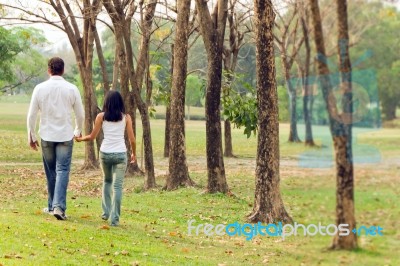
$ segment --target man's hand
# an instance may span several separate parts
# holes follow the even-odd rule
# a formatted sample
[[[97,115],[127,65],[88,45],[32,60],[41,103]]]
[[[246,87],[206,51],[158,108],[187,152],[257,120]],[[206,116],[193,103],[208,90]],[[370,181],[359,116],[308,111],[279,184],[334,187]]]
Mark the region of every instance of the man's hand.
[[[38,141],[32,142],[34,141],[30,141],[30,145],[31,149],[36,150],[34,151],[38,151],[39,144]]]
[[[75,136],[74,138],[76,142],[80,142],[83,141],[82,136],[82,134],[78,135],[80,136]]]

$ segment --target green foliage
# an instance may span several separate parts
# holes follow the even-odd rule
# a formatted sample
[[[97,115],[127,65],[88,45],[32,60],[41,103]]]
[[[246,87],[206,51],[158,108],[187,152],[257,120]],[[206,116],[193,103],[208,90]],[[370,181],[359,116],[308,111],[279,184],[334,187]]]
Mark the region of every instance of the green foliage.
[[[18,38],[20,36],[13,32],[2,27],[0,27],[0,81],[11,82],[14,78],[14,74],[12,71],[11,65],[15,59],[15,58],[23,49],[23,48]]]
[[[248,139],[251,135],[251,133],[256,134],[257,128],[257,101],[256,96],[255,89],[247,83],[242,83],[242,92],[240,93],[230,87],[225,86],[223,89],[224,91],[221,102],[223,107],[223,113],[224,117],[230,121],[238,128],[244,127],[244,133]],[[240,78],[237,77],[236,82],[240,82]]]
[[[277,89],[278,95],[278,99],[279,117],[279,121],[282,122],[288,122],[290,118],[289,103],[289,98],[287,90],[285,86],[278,86]]]
[[[22,28],[16,27],[9,30],[0,27],[0,89],[4,91],[11,87],[17,86],[21,89],[27,91],[32,90],[37,81],[35,82],[36,78],[45,73],[46,67],[44,56],[37,50],[47,42],[42,33],[42,31],[34,28]]]
[[[186,81],[185,102],[186,106],[201,106],[201,100],[204,96],[205,90],[206,83],[205,85],[205,80],[196,75],[192,74],[191,74],[187,76]]]

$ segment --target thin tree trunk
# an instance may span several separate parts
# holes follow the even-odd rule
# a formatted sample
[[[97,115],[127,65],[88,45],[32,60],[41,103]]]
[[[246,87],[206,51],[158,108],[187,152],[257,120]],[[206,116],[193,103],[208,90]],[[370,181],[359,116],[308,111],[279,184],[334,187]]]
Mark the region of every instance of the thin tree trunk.
[[[226,157],[232,157],[230,158],[237,157],[233,154],[232,137],[231,128],[231,124],[229,120],[227,118],[224,122],[224,140],[225,144],[224,155]]]
[[[305,10],[304,15],[300,18],[301,22],[303,35],[304,37],[304,41],[306,52],[306,57],[304,65],[304,72],[302,75],[302,85],[304,89],[303,102],[303,109],[305,125],[305,146],[315,146],[312,133],[312,115],[313,97],[313,93],[312,88],[309,83],[310,64],[311,52],[309,38],[308,27],[305,18],[306,15],[308,18],[307,6],[304,6]]]
[[[325,61],[325,49],[319,5],[317,0],[309,0],[312,14],[315,45],[319,56],[318,65],[318,73],[322,88],[323,97],[325,101],[329,115],[330,129],[333,140],[335,153],[336,169],[337,191],[337,207],[336,205],[337,224],[348,224],[350,230],[357,227],[354,214],[354,174],[351,144],[351,120],[352,106],[351,102],[352,96],[350,84],[351,78],[351,69],[348,51],[347,12],[342,2],[338,1],[339,40],[343,36],[346,41],[344,53],[340,59],[340,70],[342,74],[342,83],[341,85],[344,90],[343,113],[339,115],[336,105],[336,100],[332,91],[332,86],[329,74],[329,69]],[[332,246],[333,249],[352,249],[357,247],[357,238],[356,234],[351,233],[346,236],[335,235]],[[339,49],[344,46],[339,45]]]
[[[208,67],[207,76],[206,99],[206,145],[207,163],[208,181],[207,190],[210,194],[218,192],[227,193],[229,190],[225,175],[225,171],[223,158],[220,110],[221,85],[222,77],[222,61],[223,45],[227,14],[227,0],[218,0],[213,17],[211,17],[206,0],[196,0],[196,4],[199,16],[199,20],[200,28],[205,46],[207,51]]]
[[[352,76],[349,49],[348,19],[347,8],[347,0],[336,0],[337,4],[338,36],[339,69],[341,76],[341,90],[343,90],[342,106],[344,114],[342,114],[343,129],[344,133],[335,144],[337,167],[337,191],[336,196],[337,200],[336,209],[336,224],[349,224],[351,229],[356,227],[354,204],[354,172],[352,148],[352,115],[353,111]],[[332,249],[352,249],[357,248],[357,241],[356,234],[351,234],[348,236],[342,236],[338,234],[333,239]]]
[[[179,11],[177,16],[174,51],[174,61],[172,85],[171,98],[170,150],[169,165],[169,173],[167,177],[165,188],[168,190],[173,190],[183,186],[191,186],[195,183],[190,179],[188,169],[186,157],[185,136],[185,94],[187,69],[188,47],[188,31],[190,8],[190,0],[178,0],[177,5]]]
[[[290,123],[290,128],[288,141],[291,142],[301,142],[301,141],[298,135],[297,125],[296,106],[297,105],[296,101],[297,95],[296,91],[291,82],[290,71],[287,61],[286,51],[285,51],[283,47],[281,50],[282,66],[284,74],[286,84],[289,97],[289,101]]]
[[[171,102],[170,97],[166,98],[168,99],[166,103],[166,108],[165,127],[165,132],[164,151],[164,156],[165,158],[169,157],[170,137],[170,130],[171,112],[171,108],[170,104]],[[171,85],[172,87],[172,82],[174,63],[174,44],[172,44],[171,47],[171,68],[170,72],[171,80]],[[169,95],[171,95],[171,91],[169,88]]]
[[[256,165],[256,182],[254,206],[252,212],[248,215],[248,220],[253,223],[261,222],[270,223],[274,223],[278,222],[289,223],[293,221],[286,211],[281,197],[280,190],[279,163],[279,137],[278,102],[276,80],[274,50],[273,28],[275,17],[271,0],[254,0],[254,7],[255,36],[256,42],[256,67],[257,83],[258,123],[259,127],[258,134],[257,154]]]
[[[99,61],[101,67],[103,83],[104,92],[104,96],[110,89],[110,86],[109,79],[106,66],[106,63],[101,45],[101,43],[100,38],[98,33],[97,28],[93,28],[95,29],[93,30],[96,47],[96,49]]]
[[[165,158],[169,157],[170,131],[171,112],[170,103],[167,103],[166,109],[165,126],[165,133],[164,150],[164,156]]]

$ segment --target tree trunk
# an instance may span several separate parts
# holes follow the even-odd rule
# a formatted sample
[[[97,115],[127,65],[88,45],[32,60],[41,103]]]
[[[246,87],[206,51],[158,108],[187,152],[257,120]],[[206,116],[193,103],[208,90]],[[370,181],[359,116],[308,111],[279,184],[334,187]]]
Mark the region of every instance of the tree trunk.
[[[298,135],[297,124],[297,117],[296,112],[297,104],[296,99],[297,101],[297,93],[295,89],[291,88],[289,92],[289,96],[290,102],[289,100],[290,118],[290,128],[289,137],[288,141],[291,142],[301,142],[301,141]],[[286,82],[289,84],[290,82],[291,81]],[[292,87],[292,85],[289,86]]]
[[[305,11],[303,15],[300,19],[301,20],[302,30],[304,38],[304,42],[306,51],[306,57],[304,65],[304,72],[302,76],[302,85],[304,89],[303,102],[303,109],[305,125],[305,146],[315,146],[312,133],[312,115],[313,97],[313,93],[312,88],[309,84],[310,63],[311,53],[309,38],[308,27],[305,17],[308,17],[307,7],[304,7]]]
[[[210,194],[218,192],[227,193],[229,190],[225,175],[225,171],[223,158],[220,110],[221,85],[222,77],[222,59],[224,35],[227,16],[227,0],[218,0],[216,8],[212,18],[208,10],[207,1],[203,0],[196,0],[196,4],[199,16],[200,29],[202,34],[207,53],[208,64],[207,73],[206,102],[206,147],[207,161],[208,181],[207,190]]]
[[[92,131],[93,127],[93,123],[95,115],[97,112],[97,102],[95,106],[93,99],[94,97],[92,78],[92,71],[91,66],[89,69],[84,67],[81,64],[80,68],[81,78],[83,84],[84,90],[84,108],[86,116],[84,126],[86,134],[88,134]],[[82,168],[86,170],[90,169],[94,169],[98,168],[98,163],[96,159],[95,147],[93,141],[86,141],[85,144],[85,157],[84,164]]]
[[[296,102],[297,95],[296,91],[291,82],[290,72],[290,68],[287,62],[287,57],[286,52],[284,46],[282,49],[281,47],[281,52],[282,66],[284,74],[286,84],[289,97],[289,101],[290,121],[290,126],[289,137],[288,141],[291,142],[301,142],[300,138],[299,138],[297,129]]]
[[[194,183],[189,176],[186,158],[185,135],[185,95],[187,68],[188,48],[188,31],[190,8],[190,0],[178,0],[177,7],[179,11],[177,16],[175,42],[174,49],[174,63],[172,84],[171,99],[170,149],[169,166],[169,173],[167,177],[165,188],[168,190],[173,190],[183,186],[192,186]]]
[[[232,141],[231,128],[231,124],[229,120],[227,118],[224,122],[224,139],[225,145],[224,156],[227,157],[232,157],[230,158],[236,157],[233,153]]]
[[[273,28],[275,17],[271,0],[254,0],[254,7],[255,36],[256,42],[256,61],[258,116],[258,123],[259,127],[258,134],[257,154],[256,165],[256,182],[254,206],[252,212],[248,215],[248,220],[253,223],[261,222],[270,223],[274,223],[278,222],[289,223],[293,221],[286,211],[280,193],[279,158],[279,125],[278,102],[276,80],[274,50]]]
[[[344,114],[342,114],[343,130],[343,136],[338,136],[335,144],[337,171],[337,191],[336,196],[337,200],[336,209],[336,224],[349,224],[350,228],[356,228],[355,212],[354,207],[354,172],[352,148],[352,121],[353,105],[352,80],[352,73],[349,50],[348,18],[347,9],[347,0],[337,0],[338,40],[339,69],[341,76],[341,89],[343,92],[342,104]],[[348,236],[340,236],[338,233],[333,240],[332,249],[352,249],[357,248],[357,238],[355,233]]]
[[[314,33],[314,38],[318,56],[318,73],[322,88],[323,97],[325,101],[329,115],[330,129],[333,141],[335,153],[336,170],[337,190],[336,220],[337,224],[348,224],[350,230],[357,227],[354,214],[354,174],[352,153],[351,134],[352,106],[351,102],[352,98],[351,85],[351,68],[348,50],[347,13],[346,3],[338,0],[339,41],[345,39],[344,46],[339,43],[340,69],[342,80],[341,88],[344,93],[342,102],[344,113],[339,114],[336,105],[336,100],[332,92],[332,86],[329,74],[329,69],[326,63],[325,56],[326,55],[319,6],[317,0],[309,0],[312,14]],[[352,249],[357,247],[357,234],[350,233],[348,236],[342,236],[336,235],[333,240],[332,249]]]
[[[165,158],[169,157],[170,132],[171,114],[170,102],[168,102],[166,108],[165,126],[165,133],[164,150],[164,156]]]
[[[165,132],[164,151],[164,156],[165,158],[169,157],[170,137],[170,124],[171,118],[170,120],[171,114],[171,108],[170,104],[171,102],[170,97],[166,98],[168,99],[166,103],[166,108],[165,127]],[[170,73],[171,77],[171,84],[172,82],[173,73],[174,61],[174,44],[172,44],[171,47],[171,69]],[[169,88],[169,95],[171,95],[171,92]]]

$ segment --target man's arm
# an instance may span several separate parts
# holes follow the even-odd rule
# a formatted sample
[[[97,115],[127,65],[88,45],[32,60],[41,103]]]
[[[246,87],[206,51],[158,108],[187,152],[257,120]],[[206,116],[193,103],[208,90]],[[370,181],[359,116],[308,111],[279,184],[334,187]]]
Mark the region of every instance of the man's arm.
[[[28,113],[27,118],[28,141],[29,144],[32,149],[37,150],[37,147],[39,147],[38,141],[37,141],[35,133],[37,115],[39,110],[39,103],[37,97],[37,89],[35,88],[32,94],[31,102],[30,104]]]
[[[75,122],[76,126],[74,132],[74,136],[77,137],[81,136],[82,135],[82,131],[84,120],[84,111],[80,94],[78,89],[76,87],[75,94],[75,102],[73,108],[74,108],[75,118]]]

